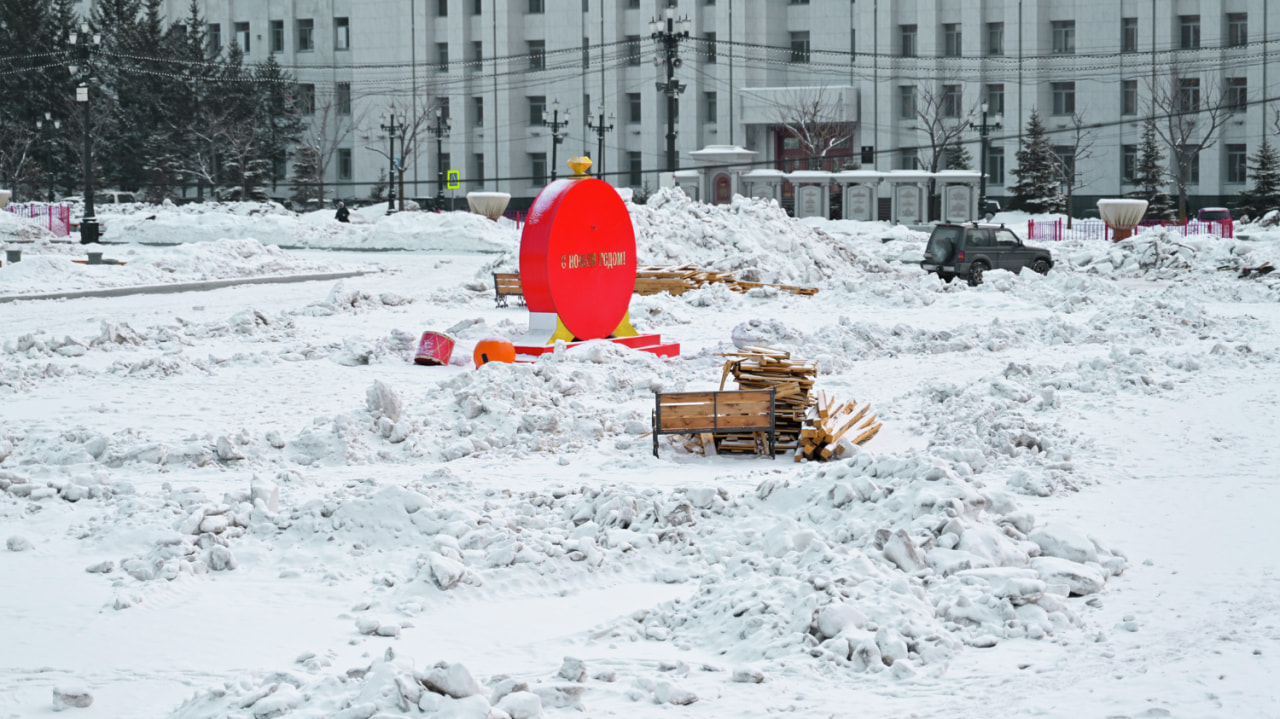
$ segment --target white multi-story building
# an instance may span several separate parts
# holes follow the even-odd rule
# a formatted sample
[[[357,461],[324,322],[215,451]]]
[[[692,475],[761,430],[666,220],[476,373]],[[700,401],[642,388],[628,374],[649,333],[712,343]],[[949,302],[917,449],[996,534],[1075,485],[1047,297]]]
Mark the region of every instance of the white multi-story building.
[[[1083,119],[1093,151],[1076,162],[1076,195],[1097,197],[1128,193],[1144,117],[1151,112],[1152,88],[1165,87],[1175,71],[1185,100],[1229,96],[1234,114],[1193,165],[1191,191],[1197,204],[1218,204],[1246,187],[1246,157],[1275,132],[1273,103],[1280,80],[1280,9],[1275,0],[679,0],[675,18],[688,18],[689,38],[680,42],[676,79],[685,86],[675,121],[679,165],[693,166],[689,153],[711,145],[737,145],[753,151],[757,167],[798,168],[803,150],[780,126],[797,105],[819,103],[823,119],[846,132],[831,154],[834,167],[856,167],[868,148],[874,161],[863,169],[916,168],[929,147],[917,109],[930,98],[947,123],[975,122],[964,138],[976,165],[982,156],[978,129],[981,103],[988,107],[990,150],[986,158],[990,196],[1004,196],[1022,132],[1034,107],[1059,145],[1071,144],[1075,116]],[[312,85],[336,150],[329,172],[340,196],[362,196],[387,164],[383,114],[392,111],[435,129],[435,109],[443,107],[452,124],[439,143],[444,167],[438,167],[436,133],[427,131],[404,159],[407,196],[435,196],[438,169],[458,170],[461,190],[502,190],[530,199],[570,156],[588,154],[614,185],[657,186],[657,173],[666,169],[667,101],[656,85],[666,81],[666,67],[653,64],[661,45],[650,37],[652,19],[660,18],[669,0],[205,0],[200,3],[217,43],[239,42],[253,63],[272,55],[304,85]],[[545,109],[550,119],[569,119],[560,145],[542,117]],[[171,21],[187,15],[188,0],[168,0]]]

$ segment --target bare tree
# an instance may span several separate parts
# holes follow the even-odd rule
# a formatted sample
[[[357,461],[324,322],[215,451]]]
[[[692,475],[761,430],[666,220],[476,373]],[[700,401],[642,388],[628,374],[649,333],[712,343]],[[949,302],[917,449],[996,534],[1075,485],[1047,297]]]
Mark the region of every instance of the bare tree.
[[[19,128],[15,125],[0,122],[0,186],[7,186],[13,189],[15,200],[24,196],[35,197],[38,193],[36,189],[41,177],[41,172],[34,158],[35,142],[34,129]]]
[[[391,177],[388,181],[398,185],[399,203],[398,210],[405,210],[404,168],[408,163],[408,158],[415,156],[424,150],[422,146],[428,138],[428,129],[434,119],[436,109],[447,112],[447,108],[440,101],[425,105],[416,115],[398,108],[394,103],[389,111],[396,116],[395,138],[399,146],[398,156],[401,160],[401,168],[398,172],[398,177]],[[389,160],[393,159],[388,153],[388,148],[375,144],[364,147]],[[371,137],[373,131],[367,131],[366,136]]]
[[[915,112],[919,123],[918,131],[924,134],[927,145],[921,145],[916,152],[920,162],[928,171],[937,173],[953,149],[961,147],[964,134],[972,127],[971,119],[977,111],[977,103],[972,103],[966,108],[964,104],[963,85],[958,83],[951,84],[943,83],[938,91],[922,86],[916,100]],[[928,196],[932,199],[936,193],[936,181],[930,178]]]
[[[1171,149],[1174,162],[1174,179],[1178,189],[1178,207],[1179,221],[1187,218],[1188,190],[1192,173],[1202,151],[1216,144],[1218,130],[1233,116],[1232,101],[1222,93],[1218,83],[1211,81],[1203,82],[1197,77],[1190,77],[1175,66],[1151,87],[1152,115],[1157,118],[1156,131],[1163,142]]]
[[[300,193],[295,186],[295,195],[324,200],[326,179],[338,150],[347,145],[358,123],[351,113],[350,97],[340,98],[336,88],[331,87],[325,93],[303,98],[301,102],[304,125],[297,149],[299,155],[307,157],[305,162],[295,163],[294,186],[301,184],[308,191]]]
[[[842,105],[826,86],[796,89],[787,94],[781,102],[775,106],[775,121],[783,135],[795,138],[808,160],[808,170],[822,169],[829,154],[841,147],[850,145],[852,138],[850,124],[841,118]]]
[[[1092,148],[1094,143],[1093,132],[1089,130],[1084,120],[1084,112],[1079,112],[1072,115],[1072,127],[1069,143],[1056,145],[1054,154],[1055,166],[1066,190],[1067,224],[1069,230],[1072,226],[1073,191],[1075,187],[1085,187],[1088,183],[1082,181],[1083,174],[1076,171],[1082,161],[1092,157]]]

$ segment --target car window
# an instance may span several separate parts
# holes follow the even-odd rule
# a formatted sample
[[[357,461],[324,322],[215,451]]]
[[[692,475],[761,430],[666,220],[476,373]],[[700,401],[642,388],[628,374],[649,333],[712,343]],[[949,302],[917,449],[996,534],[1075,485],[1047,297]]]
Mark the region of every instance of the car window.
[[[990,246],[992,243],[989,230],[981,229],[970,229],[968,235],[968,244],[971,246]]]
[[[996,240],[999,245],[1006,246],[1015,246],[1019,244],[1018,237],[1011,231],[1006,229],[996,230]]]
[[[959,241],[963,233],[963,228],[951,226],[936,226],[931,235],[931,240],[941,240],[951,243]]]
[[[134,196],[129,193],[121,193],[116,196],[116,203],[131,203],[135,202]]]

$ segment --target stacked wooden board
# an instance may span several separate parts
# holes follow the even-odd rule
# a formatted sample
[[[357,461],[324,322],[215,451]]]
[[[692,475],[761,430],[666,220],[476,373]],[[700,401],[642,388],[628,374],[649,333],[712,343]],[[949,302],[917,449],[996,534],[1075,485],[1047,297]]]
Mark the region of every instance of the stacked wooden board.
[[[800,434],[817,372],[816,361],[791,359],[789,352],[765,347],[749,346],[723,355],[730,358],[725,364],[720,385],[723,390],[728,377],[732,375],[740,390],[775,389],[776,442],[775,454],[798,449],[800,445]],[[759,438],[750,435],[720,437],[716,448],[721,452],[756,452]]]
[[[700,269],[694,265],[686,264],[675,266],[646,266],[638,267],[634,293],[642,295],[649,295],[667,292],[673,295],[678,295],[709,284],[720,283],[726,284],[733,291],[744,293],[753,288],[762,287],[771,287],[789,293],[801,295],[815,295],[818,289],[788,285],[748,282],[736,279],[731,273]]]
[[[800,432],[800,448],[796,455],[796,460],[806,459],[823,461],[839,457],[848,451],[850,445],[860,445],[875,437],[882,425],[876,421],[876,415],[870,413],[869,403],[859,407],[855,401],[840,403],[824,392],[819,391],[813,404],[807,408],[804,424]]]

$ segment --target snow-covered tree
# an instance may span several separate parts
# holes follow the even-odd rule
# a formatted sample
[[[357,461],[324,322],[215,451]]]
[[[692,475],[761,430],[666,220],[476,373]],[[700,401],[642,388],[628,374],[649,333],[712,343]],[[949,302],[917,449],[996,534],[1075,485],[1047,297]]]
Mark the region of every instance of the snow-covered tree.
[[[1019,179],[1010,189],[1015,208],[1034,213],[1062,212],[1065,207],[1065,199],[1061,192],[1061,181],[1058,156],[1050,142],[1037,110],[1033,108],[1016,156],[1017,165],[1010,173]]]
[[[1247,207],[1250,214],[1255,217],[1260,217],[1268,211],[1274,209],[1280,209],[1280,154],[1265,138],[1263,143],[1249,160],[1248,168],[1253,181],[1253,187],[1241,192],[1241,204]]]
[[[1148,117],[1145,121],[1135,171],[1134,182],[1138,185],[1138,189],[1127,194],[1131,198],[1148,200],[1147,217],[1158,219],[1172,219],[1175,215],[1173,198],[1165,191],[1170,179],[1165,164],[1165,156],[1156,129],[1154,117]]]
[[[967,147],[963,144],[956,143],[947,149],[945,158],[944,167],[949,170],[969,170],[973,169],[973,161],[972,156]]]

